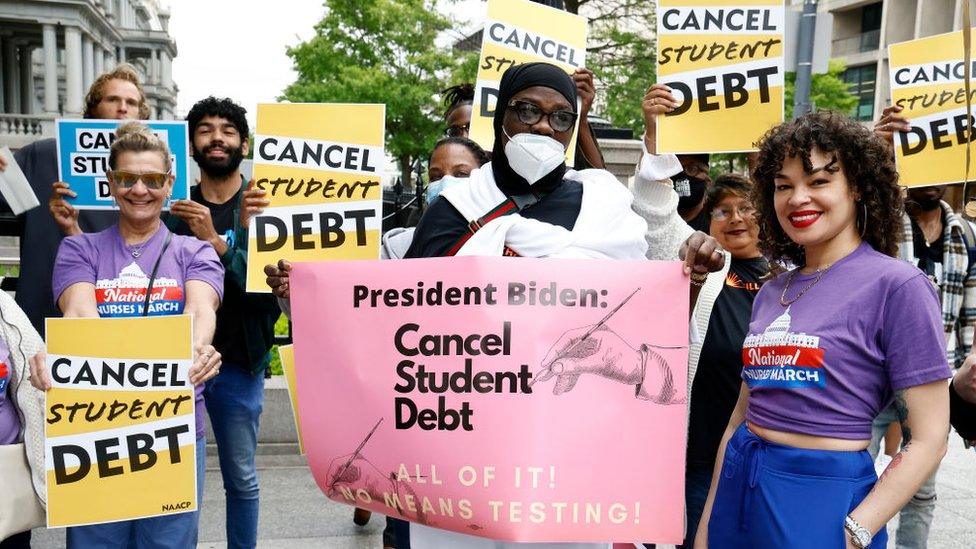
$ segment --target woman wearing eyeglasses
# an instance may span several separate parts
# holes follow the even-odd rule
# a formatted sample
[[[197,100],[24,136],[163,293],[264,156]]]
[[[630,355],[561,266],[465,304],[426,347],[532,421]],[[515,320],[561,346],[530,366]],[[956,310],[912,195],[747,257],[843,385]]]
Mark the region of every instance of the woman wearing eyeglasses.
[[[54,297],[65,317],[124,317],[187,314],[193,316],[194,363],[189,372],[191,382],[196,386],[197,468],[198,494],[202,493],[205,455],[202,391],[204,382],[219,373],[220,356],[210,343],[214,332],[216,315],[223,289],[223,268],[211,244],[193,238],[172,234],[160,220],[160,211],[173,190],[169,148],[143,124],[132,122],[120,127],[110,152],[108,177],[112,195],[119,207],[119,222],[104,231],[71,236],[62,241],[55,264],[53,279]],[[148,548],[184,548],[196,545],[199,512],[186,513],[88,526],[67,528],[67,543],[69,548],[131,547]],[[31,360],[31,383],[43,390],[51,388],[51,378],[42,358]],[[143,302],[150,284],[153,290],[146,311]]]
[[[604,169],[605,163],[595,136],[589,124],[587,117],[596,95],[593,72],[586,68],[579,68],[571,76],[580,100],[579,129],[576,151],[575,169],[595,168]],[[469,137],[475,89],[472,83],[464,83],[447,88],[441,92],[445,108],[444,116],[446,137]]]
[[[765,277],[769,274],[770,266],[758,249],[758,226],[755,219],[755,210],[748,198],[753,185],[744,177],[733,173],[717,177],[705,196],[705,210],[710,213],[710,233],[730,255],[731,259],[723,270],[709,276],[701,288],[693,321],[704,339],[692,343],[689,352],[689,369],[693,372],[689,416],[685,492],[687,527],[686,543],[680,547],[691,547],[710,486],[718,446],[736,403],[741,383],[742,357],[741,350],[748,328],[753,302]]]
[[[612,174],[604,170],[572,170],[565,165],[565,156],[577,118],[577,88],[572,78],[559,68],[545,63],[530,63],[511,68],[502,75],[494,120],[495,138],[491,163],[471,172],[469,184],[447,188],[429,208],[418,226],[406,257],[430,257],[460,255],[478,255],[620,259],[673,259],[678,253],[679,239],[667,250],[655,233],[659,222],[650,215],[658,210],[643,210],[644,218],[632,209],[634,197]],[[506,544],[411,524],[409,538],[412,547],[499,548]],[[703,269],[716,270],[722,258],[711,238],[687,252],[688,264],[698,264]],[[562,549],[577,547],[606,547],[606,544],[568,544],[553,546]],[[649,218],[656,228],[648,232]],[[671,216],[678,215],[672,204]]]

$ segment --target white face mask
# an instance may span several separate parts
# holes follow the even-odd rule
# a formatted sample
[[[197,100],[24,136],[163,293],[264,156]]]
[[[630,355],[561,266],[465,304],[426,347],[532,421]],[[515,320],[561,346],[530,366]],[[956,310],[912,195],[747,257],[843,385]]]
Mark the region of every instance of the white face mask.
[[[445,175],[441,179],[434,181],[428,183],[425,196],[427,204],[431,204],[444,190],[458,184],[466,184],[469,180],[469,178],[461,178],[449,175]]]
[[[503,129],[504,134],[510,138],[505,147],[505,153],[513,170],[528,181],[530,185],[535,183],[548,174],[565,161],[565,149],[563,145],[551,137],[529,133],[520,133],[512,137]]]

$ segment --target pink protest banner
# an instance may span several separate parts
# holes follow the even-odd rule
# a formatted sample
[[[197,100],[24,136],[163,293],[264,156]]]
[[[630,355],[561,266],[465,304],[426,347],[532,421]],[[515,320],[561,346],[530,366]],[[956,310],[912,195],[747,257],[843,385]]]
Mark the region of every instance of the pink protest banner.
[[[688,283],[677,262],[558,260],[467,257],[394,261],[361,261],[295,264],[291,283],[299,408],[308,460],[318,485],[330,499],[430,526],[505,541],[591,542],[634,541],[680,543],[683,535],[683,497],[687,383]]]

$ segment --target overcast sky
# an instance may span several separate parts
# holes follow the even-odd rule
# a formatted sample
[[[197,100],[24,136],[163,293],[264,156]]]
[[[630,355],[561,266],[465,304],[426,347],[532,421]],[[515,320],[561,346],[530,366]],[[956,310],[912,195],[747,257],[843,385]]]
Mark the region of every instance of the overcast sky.
[[[195,101],[210,95],[230,97],[248,110],[249,123],[254,126],[255,104],[273,101],[295,78],[291,62],[284,51],[287,46],[293,46],[314,36],[314,26],[324,15],[324,0],[162,0],[161,4],[169,6],[171,12],[170,33],[177,43],[178,54],[173,64],[173,77],[179,88],[177,115],[183,117]],[[461,0],[447,8],[466,26],[474,26],[482,19],[485,6],[480,0]]]

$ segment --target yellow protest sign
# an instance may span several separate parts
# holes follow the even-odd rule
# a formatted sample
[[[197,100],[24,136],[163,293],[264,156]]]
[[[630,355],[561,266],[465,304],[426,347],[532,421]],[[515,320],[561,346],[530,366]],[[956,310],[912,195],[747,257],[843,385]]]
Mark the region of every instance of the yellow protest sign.
[[[365,104],[310,104],[259,104],[257,108],[257,132],[254,139],[254,178],[256,186],[266,190],[271,205],[250,221],[248,247],[247,292],[270,292],[262,267],[280,260],[299,261],[374,259],[379,257],[382,209],[381,176],[384,160],[385,105]]]
[[[570,74],[584,67],[587,35],[587,20],[583,17],[525,0],[488,0],[487,17],[485,24],[473,105],[469,137],[488,151],[492,151],[494,140],[493,120],[501,77],[509,67],[530,62],[547,62],[560,67]],[[567,163],[574,164],[578,124],[567,150]]]
[[[197,507],[195,392],[187,377],[192,361],[191,316],[183,315],[127,318],[47,319],[47,363],[54,385],[46,394],[45,413],[47,496],[47,525],[51,527],[84,525],[195,511]]]
[[[965,180],[965,155],[967,135],[973,118],[966,113],[966,101],[962,30],[896,44],[889,45],[891,101],[905,109],[900,114],[907,118],[912,128],[907,133],[895,132],[896,158],[900,184],[910,187],[955,183]]]
[[[658,28],[657,80],[671,88],[680,107],[658,119],[657,148],[658,153],[706,153],[756,151],[756,143],[765,131],[784,120],[784,77],[783,46],[785,14],[784,0],[658,0],[657,14]]]
[[[298,408],[297,384],[296,380],[294,356],[294,345],[279,345],[278,350],[283,372],[286,379],[289,396],[297,433],[298,437],[299,449],[301,455],[305,454],[304,446]]]

